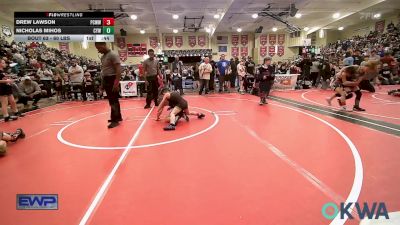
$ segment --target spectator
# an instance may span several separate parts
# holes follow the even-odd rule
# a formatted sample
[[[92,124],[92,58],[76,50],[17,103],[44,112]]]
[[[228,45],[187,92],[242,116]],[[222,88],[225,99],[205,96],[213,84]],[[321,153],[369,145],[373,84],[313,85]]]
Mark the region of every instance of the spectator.
[[[315,87],[317,87],[318,83],[317,84],[317,79],[318,79],[320,75],[319,73],[320,69],[319,70],[320,64],[319,60],[318,60],[315,58],[313,58],[312,61],[312,65],[310,69],[311,75],[312,85]]]
[[[274,74],[275,69],[274,68],[271,64],[271,59],[272,58],[266,57],[262,66],[260,67],[259,68],[259,72],[257,78],[258,83],[259,81],[259,92],[260,100],[259,105],[262,105],[267,104],[266,98],[268,97],[271,89],[274,82],[275,75]]]
[[[244,93],[244,83],[246,75],[245,59],[244,61],[243,58],[237,66],[238,75],[239,85],[239,93],[243,95]]]
[[[23,104],[25,109],[28,109],[28,101],[33,101],[32,105],[33,109],[37,109],[39,100],[41,99],[43,95],[46,95],[46,91],[42,91],[37,82],[31,80],[30,76],[25,76],[22,80],[18,87],[20,92],[18,103],[22,103]]]
[[[61,102],[62,100],[62,91],[63,79],[61,75],[59,74],[61,73],[57,73],[56,75],[55,73],[54,80],[54,88],[56,92],[56,100],[57,102]]]
[[[79,99],[78,98],[78,92],[81,92],[81,94],[83,101],[86,101],[86,96],[83,89],[83,79],[84,73],[83,68],[79,65],[78,64],[76,59],[72,59],[71,61],[71,65],[68,70],[68,73],[70,77],[70,81],[74,94],[75,100]]]
[[[350,52],[346,52],[345,59],[343,61],[343,65],[346,66],[352,66],[354,63],[354,58],[352,57]]]
[[[353,59],[353,65],[361,65],[362,60],[363,62],[363,57],[361,55],[360,50],[356,49],[352,57]]]
[[[172,75],[172,79],[174,87],[174,90],[177,91],[179,90],[181,96],[182,94],[183,96],[183,89],[182,84],[183,78],[182,80],[182,75],[178,73],[178,68],[175,68]]]
[[[205,89],[205,94],[208,94],[209,88],[209,82],[211,74],[213,70],[212,66],[209,62],[209,58],[205,56],[204,61],[198,68],[199,72],[200,81],[201,85],[200,86],[199,95],[202,95],[203,90]]]
[[[376,50],[372,50],[369,57],[369,60],[374,61],[380,61],[380,56],[378,55],[377,54]]]
[[[227,87],[228,86],[224,85],[226,80],[225,76],[229,75],[228,74],[229,61],[225,60],[225,56],[223,53],[220,57],[220,59],[217,63],[216,65],[218,69],[217,71],[219,80],[219,93],[223,93],[222,92],[224,88],[227,92]]]

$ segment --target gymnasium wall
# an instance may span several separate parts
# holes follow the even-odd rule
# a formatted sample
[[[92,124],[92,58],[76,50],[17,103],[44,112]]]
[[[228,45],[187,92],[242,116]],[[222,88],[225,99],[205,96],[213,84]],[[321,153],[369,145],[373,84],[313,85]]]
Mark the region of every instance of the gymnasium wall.
[[[393,22],[396,26],[400,18],[399,17],[400,15],[396,14],[391,14],[393,15],[383,16],[381,19],[377,20],[369,20],[362,23],[347,27],[342,31],[340,31],[340,39],[345,39],[350,38],[354,36],[359,35],[363,36],[367,34],[371,31],[375,31],[375,23],[379,21],[384,20],[385,22],[385,32],[387,25],[391,22]]]

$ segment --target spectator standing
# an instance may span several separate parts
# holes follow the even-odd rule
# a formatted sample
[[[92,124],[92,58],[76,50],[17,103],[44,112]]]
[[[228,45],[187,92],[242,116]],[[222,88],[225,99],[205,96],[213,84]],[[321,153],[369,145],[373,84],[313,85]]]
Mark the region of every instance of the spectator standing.
[[[226,55],[222,54],[219,61],[216,63],[217,69],[218,67],[217,74],[218,72],[219,86],[219,93],[223,93],[222,92],[225,86],[225,90],[227,87],[224,85],[225,80],[225,76],[229,75],[228,74],[229,61],[225,60],[225,56]]]
[[[204,61],[199,67],[199,68],[200,86],[199,95],[202,95],[203,90],[205,89],[205,94],[208,94],[209,88],[209,81],[213,70],[212,66],[209,62],[209,58],[205,56]]]
[[[78,64],[76,59],[72,59],[71,61],[71,65],[68,70],[68,73],[70,77],[70,81],[73,91],[74,89],[74,94],[76,101],[78,98],[78,91],[80,91],[83,100],[86,101],[86,96],[83,89],[83,81],[84,73],[83,68],[79,65]]]
[[[239,83],[239,92],[240,94],[244,94],[244,84],[246,73],[246,71],[245,62],[243,58],[237,66],[238,77]]]
[[[259,81],[259,91],[260,101],[259,105],[262,105],[267,104],[266,98],[268,97],[274,81],[275,76],[274,73],[275,70],[273,66],[271,66],[271,59],[270,57],[266,57],[265,59],[264,57],[263,65],[259,68],[259,72],[257,78],[258,83]]]

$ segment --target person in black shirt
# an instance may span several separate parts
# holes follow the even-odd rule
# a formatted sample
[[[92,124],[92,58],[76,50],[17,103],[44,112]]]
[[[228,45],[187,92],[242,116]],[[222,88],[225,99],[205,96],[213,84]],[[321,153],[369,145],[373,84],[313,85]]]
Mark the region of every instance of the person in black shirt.
[[[246,70],[247,73],[253,75],[255,74],[255,64],[251,57],[248,57],[248,59],[245,64]]]
[[[6,64],[5,60],[1,59],[0,60],[0,98],[2,107],[2,111],[5,123],[6,122],[10,120],[14,120],[18,119],[18,116],[23,117],[21,116],[25,116],[19,112],[17,108],[16,103],[14,98],[11,84],[15,81],[11,79],[5,74],[4,69],[5,69],[7,64]],[[10,116],[8,112],[8,105],[10,104],[12,110],[14,114],[14,115]]]
[[[159,121],[164,107],[168,105],[172,110],[171,111],[169,115],[166,119],[166,121],[169,122],[169,125],[163,129],[167,131],[170,130],[175,130],[175,127],[178,121],[181,117],[184,117],[188,122],[189,120],[188,115],[194,115],[201,119],[205,117],[206,116],[202,113],[197,112],[193,111],[189,111],[188,104],[186,100],[177,92],[170,92],[169,88],[165,88],[161,91],[160,95],[162,95],[162,99],[158,108],[157,116],[156,121]]]
[[[270,57],[266,57],[262,66],[258,68],[259,72],[257,78],[258,83],[259,81],[259,91],[260,101],[259,105],[262,105],[267,104],[266,99],[269,95],[271,89],[273,85],[275,76],[274,73],[275,70],[273,66],[271,66],[271,59]]]
[[[354,60],[353,65],[361,65],[361,62],[365,61],[364,60],[362,56],[360,54],[360,50],[356,49],[358,50],[355,50],[354,55],[352,56]]]

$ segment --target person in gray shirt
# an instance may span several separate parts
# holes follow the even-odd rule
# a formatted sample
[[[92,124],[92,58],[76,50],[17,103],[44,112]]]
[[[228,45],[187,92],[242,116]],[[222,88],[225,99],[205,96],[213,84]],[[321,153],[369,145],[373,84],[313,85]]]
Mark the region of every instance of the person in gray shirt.
[[[101,74],[102,78],[101,91],[105,89],[111,110],[111,119],[107,122],[109,122],[108,128],[113,128],[119,125],[122,120],[122,118],[119,100],[119,93],[121,74],[121,68],[119,56],[110,50],[105,42],[96,42],[95,45],[99,53],[104,54],[101,58]]]
[[[158,89],[159,85],[158,81],[158,77],[161,73],[159,67],[159,63],[157,59],[155,57],[154,50],[149,48],[148,52],[149,58],[147,59],[143,62],[144,76],[146,82],[147,88],[147,92],[145,109],[150,108],[151,101],[154,100],[155,106],[158,106]]]

